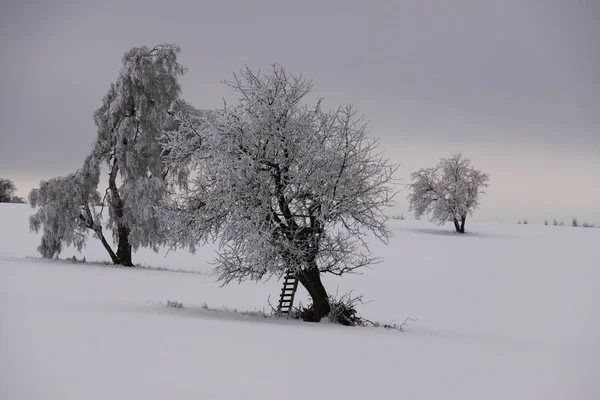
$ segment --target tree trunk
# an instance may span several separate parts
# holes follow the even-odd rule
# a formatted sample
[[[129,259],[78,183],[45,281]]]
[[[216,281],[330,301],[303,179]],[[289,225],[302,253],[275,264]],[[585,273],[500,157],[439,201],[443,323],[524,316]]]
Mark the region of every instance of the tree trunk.
[[[457,233],[461,232],[460,231],[460,228],[458,220],[455,218],[453,218],[454,225]]]
[[[313,302],[312,313],[308,315],[304,318],[305,321],[318,322],[330,313],[331,309],[329,302],[328,295],[321,281],[320,272],[315,265],[307,269],[301,271],[297,273],[297,277],[302,285],[303,285],[311,297]]]
[[[124,266],[133,266],[132,259],[132,247],[129,241],[129,228],[123,225],[119,224],[118,229],[118,242],[117,255],[119,263]]]
[[[465,228],[466,216],[462,216],[461,219],[460,229],[460,233],[464,234],[465,232]]]
[[[118,171],[117,159],[115,157],[109,176],[109,189],[111,194],[110,201],[117,221],[118,245],[117,252],[118,264],[125,266],[133,266],[132,259],[132,247],[129,241],[129,235],[130,231],[128,227],[120,222],[123,217],[123,204],[116,183],[116,179]]]
[[[114,264],[120,264],[120,262],[119,258],[114,252],[106,240],[101,230],[100,231],[96,231],[96,233],[100,239],[104,247],[109,254],[111,259]]]

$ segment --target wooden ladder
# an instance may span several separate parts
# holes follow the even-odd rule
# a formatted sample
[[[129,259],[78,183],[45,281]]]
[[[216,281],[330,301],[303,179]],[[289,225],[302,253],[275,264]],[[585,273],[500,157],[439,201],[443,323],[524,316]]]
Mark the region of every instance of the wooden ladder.
[[[287,271],[286,275],[285,275],[283,287],[281,293],[278,307],[277,312],[281,315],[288,315],[292,309],[294,298],[298,285],[298,280],[292,271]]]

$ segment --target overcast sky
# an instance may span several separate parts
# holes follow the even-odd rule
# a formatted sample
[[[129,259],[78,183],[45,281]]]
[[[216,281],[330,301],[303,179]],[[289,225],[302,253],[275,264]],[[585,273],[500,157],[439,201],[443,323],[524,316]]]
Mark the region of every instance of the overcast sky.
[[[600,0],[510,0],[312,1],[255,0],[249,1],[53,1],[3,0],[0,9],[0,176],[14,180],[22,197],[41,180],[68,173],[80,167],[96,135],[92,116],[120,69],[122,55],[133,46],[174,43],[182,47],[181,63],[190,70],[182,80],[184,98],[199,108],[217,108],[228,91],[220,82],[245,65],[263,69],[278,61],[291,73],[301,73],[314,80],[315,96],[323,97],[328,108],[352,102],[370,119],[372,134],[378,136],[391,159],[401,163],[399,175],[408,184],[410,172],[459,151],[490,175],[491,181],[477,218],[508,221],[527,218],[531,221],[577,217],[600,223]],[[405,191],[399,195],[399,212],[407,213]]]

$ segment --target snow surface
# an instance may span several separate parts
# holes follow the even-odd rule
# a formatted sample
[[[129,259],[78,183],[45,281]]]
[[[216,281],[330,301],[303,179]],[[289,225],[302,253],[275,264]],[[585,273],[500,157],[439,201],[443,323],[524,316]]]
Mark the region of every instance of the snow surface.
[[[386,260],[362,275],[325,279],[329,292],[354,290],[372,301],[360,307],[362,315],[372,320],[401,323],[407,317],[417,318],[403,333],[381,328],[357,328],[269,319],[204,309],[202,305],[243,310],[269,310],[268,296],[275,304],[281,282],[233,284],[221,289],[209,270],[215,247],[207,246],[193,255],[183,252],[157,254],[144,250],[134,254],[134,262],[198,272],[188,273],[115,267],[91,263],[108,259],[98,241],[92,240],[84,251],[88,264],[37,259],[38,235],[29,233],[27,219],[33,210],[25,205],[1,204],[0,209],[0,399],[309,399],[355,399],[380,398],[431,399],[600,399],[600,312],[600,266],[598,252],[600,229],[467,222],[470,234],[461,237],[451,232],[452,226],[440,227],[421,221],[390,221],[396,235],[388,246],[373,242],[372,251]],[[183,302],[182,310],[165,306],[168,300]],[[69,249],[60,256],[82,255]],[[306,293],[300,293],[300,299],[306,303]]]

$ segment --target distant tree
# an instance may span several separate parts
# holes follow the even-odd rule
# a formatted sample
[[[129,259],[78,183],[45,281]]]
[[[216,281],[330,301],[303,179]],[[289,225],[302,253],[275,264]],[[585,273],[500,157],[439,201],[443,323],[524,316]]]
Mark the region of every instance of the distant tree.
[[[528,224],[528,222],[526,218],[524,221],[523,219],[523,224]]]
[[[586,222],[584,222],[580,225],[585,228],[587,228],[591,226]]]
[[[563,220],[561,220],[561,223],[560,221],[559,226],[564,226],[565,224]]]
[[[63,244],[74,245],[81,250],[87,239],[86,230],[91,230],[99,237],[114,263],[132,267],[132,250],[140,246],[156,249],[165,239],[154,207],[167,193],[167,171],[162,159],[162,149],[159,139],[167,128],[173,127],[174,122],[169,114],[178,102],[181,89],[177,79],[185,70],[177,61],[178,47],[171,45],[161,45],[150,49],[146,47],[134,48],[124,55],[122,68],[116,82],[112,84],[99,109],[94,113],[97,135],[91,154],[87,157],[81,169],[65,177],[54,178],[46,182],[42,181],[39,189],[34,189],[29,196],[32,207],[41,207],[30,219],[30,228],[36,232],[43,228],[42,242],[39,249],[43,256],[51,257],[60,252]],[[94,206],[101,203],[108,207],[108,224],[118,245],[114,252],[102,234],[101,213],[96,213]],[[101,163],[106,163],[108,170],[108,184],[102,200],[97,192]]]
[[[483,189],[488,186],[489,176],[471,166],[471,161],[460,154],[455,154],[449,158],[443,159],[433,168],[421,169],[411,175],[412,180],[411,191],[408,197],[410,210],[414,212],[415,216],[419,217],[425,214],[431,214],[431,221],[440,224],[450,221],[454,222],[456,232],[465,233],[465,224],[467,215],[472,214],[479,204],[480,195],[484,193]]]
[[[573,227],[579,227],[579,223],[577,219],[578,218],[573,218],[572,221],[572,223],[571,223]]]
[[[548,221],[546,219],[544,222],[544,225],[548,226],[546,225],[548,225]]]
[[[558,226],[558,223],[556,219],[553,219],[553,226]]]
[[[367,125],[352,106],[341,107],[332,113],[321,110],[320,101],[313,109],[300,104],[312,88],[312,83],[304,78],[290,75],[280,65],[274,65],[271,74],[265,75],[246,69],[227,83],[239,96],[239,103],[211,113],[177,113],[179,128],[165,137],[170,169],[186,172],[188,189],[163,211],[174,243],[194,249],[201,242],[216,238],[221,242],[214,270],[224,284],[237,280],[259,280],[271,276],[281,276],[287,272],[295,275],[312,298],[312,308],[305,320],[318,321],[330,312],[331,305],[320,275],[328,273],[342,276],[379,260],[371,256],[363,241],[365,232],[372,232],[376,238],[386,242],[391,234],[386,225],[385,207],[391,204],[393,194],[392,177],[396,167],[380,156],[376,141],[369,139]]]
[[[0,203],[25,203],[25,200],[21,197],[13,195],[17,189],[13,182],[8,179],[0,178]]]
[[[522,224],[522,221],[520,220],[518,220],[517,224]]]
[[[2,178],[0,178],[0,203],[9,203],[13,197],[15,192],[16,192],[16,187],[12,181],[8,179]]]

